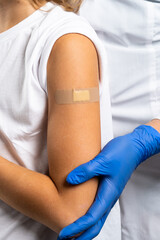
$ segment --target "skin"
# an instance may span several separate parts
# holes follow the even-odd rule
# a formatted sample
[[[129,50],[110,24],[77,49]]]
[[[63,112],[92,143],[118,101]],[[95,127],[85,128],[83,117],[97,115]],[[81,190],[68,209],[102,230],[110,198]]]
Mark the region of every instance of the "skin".
[[[33,13],[36,9],[32,6],[30,2],[32,0],[0,0],[0,33],[1,33],[7,30],[15,25]],[[41,1],[41,3],[40,7],[44,5],[47,2],[45,1]]]
[[[146,124],[144,125],[148,125],[153,127],[154,128],[160,133],[160,119],[154,119],[152,120]]]
[[[0,199],[27,216],[36,220],[47,226],[58,233],[63,228],[71,223],[86,213],[93,201],[98,187],[98,179],[95,178],[85,183],[78,186],[71,186],[66,184],[65,179],[70,171],[79,165],[94,158],[100,152],[100,132],[99,103],[69,106],[56,106],[53,97],[53,93],[56,89],[62,88],[82,88],[94,86],[98,86],[98,64],[96,52],[90,40],[78,34],[67,34],[59,39],[54,46],[49,59],[47,71],[48,79],[48,107],[49,111],[48,120],[48,136],[47,141],[49,172],[49,176],[44,175],[19,166],[1,157],[0,158]],[[0,32],[5,31],[24,19],[35,11],[28,1],[0,0]],[[159,120],[153,120],[147,124],[154,127],[160,132]],[[67,74],[62,73],[67,72]]]
[[[54,100],[54,92],[58,89],[86,88],[99,86],[99,69],[97,53],[94,44],[88,38],[83,35],[74,33],[76,34],[67,34],[59,38],[54,45],[50,54],[47,66],[48,109],[47,146],[48,156],[49,176],[36,172],[13,163],[0,156],[0,199],[23,214],[45,225],[58,233],[66,226],[73,222],[86,213],[94,200],[98,186],[98,178],[94,178],[87,182],[78,186],[73,186],[66,183],[65,180],[69,172],[79,165],[88,161],[95,157],[100,151],[101,145],[100,122],[100,109],[99,102],[68,105],[57,105]],[[18,4],[16,1],[0,1],[0,27],[3,32],[13,26],[35,11],[27,2],[21,0]],[[16,3],[15,7],[13,3]]]

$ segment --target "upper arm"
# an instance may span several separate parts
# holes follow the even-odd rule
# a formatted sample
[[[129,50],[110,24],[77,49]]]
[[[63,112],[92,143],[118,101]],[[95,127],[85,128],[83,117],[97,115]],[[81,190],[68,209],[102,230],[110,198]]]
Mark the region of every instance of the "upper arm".
[[[100,152],[101,145],[100,124],[100,109],[99,102],[60,105],[55,103],[54,95],[55,91],[60,89],[64,90],[76,88],[80,88],[99,87],[99,70],[97,53],[94,45],[90,39],[80,34],[66,34],[57,40],[52,49],[47,66],[47,79],[48,101],[48,118],[47,141],[47,145],[49,169],[49,173],[63,199],[68,202],[68,207],[83,214],[91,204],[94,198],[97,189],[98,181],[96,178],[77,186],[69,186],[65,180],[69,172],[79,165],[92,159]]]

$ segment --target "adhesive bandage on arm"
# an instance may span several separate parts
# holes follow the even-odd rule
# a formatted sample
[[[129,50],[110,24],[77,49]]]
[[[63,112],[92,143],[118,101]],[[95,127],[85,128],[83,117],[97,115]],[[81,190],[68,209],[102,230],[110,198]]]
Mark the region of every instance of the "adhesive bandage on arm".
[[[82,103],[95,102],[99,102],[99,88],[97,87],[93,87],[95,88],[76,89],[68,90],[56,90],[54,95],[56,103],[59,104],[73,104]]]

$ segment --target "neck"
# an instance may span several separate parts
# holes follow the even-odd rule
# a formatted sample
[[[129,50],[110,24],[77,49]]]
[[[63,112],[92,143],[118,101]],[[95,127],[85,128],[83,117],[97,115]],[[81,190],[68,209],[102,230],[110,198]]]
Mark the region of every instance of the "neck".
[[[30,15],[36,10],[40,7],[44,5],[47,2],[45,1],[41,2],[41,4],[37,7],[35,8],[32,4],[32,0],[0,0],[0,33],[7,30],[8,29],[19,23],[21,21]]]

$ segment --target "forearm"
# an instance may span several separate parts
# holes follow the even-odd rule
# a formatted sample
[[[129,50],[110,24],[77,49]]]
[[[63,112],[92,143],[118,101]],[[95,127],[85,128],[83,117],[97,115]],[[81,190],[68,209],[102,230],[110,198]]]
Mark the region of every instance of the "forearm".
[[[0,158],[0,199],[15,209],[19,211],[25,215],[47,226],[58,233],[62,228],[71,223],[76,219],[73,212],[68,209],[64,200],[59,194],[51,178],[45,175],[38,173],[15,164],[1,157]]]
[[[160,133],[160,119],[154,119],[152,120],[146,124],[144,125],[148,125],[153,127],[154,128]]]

